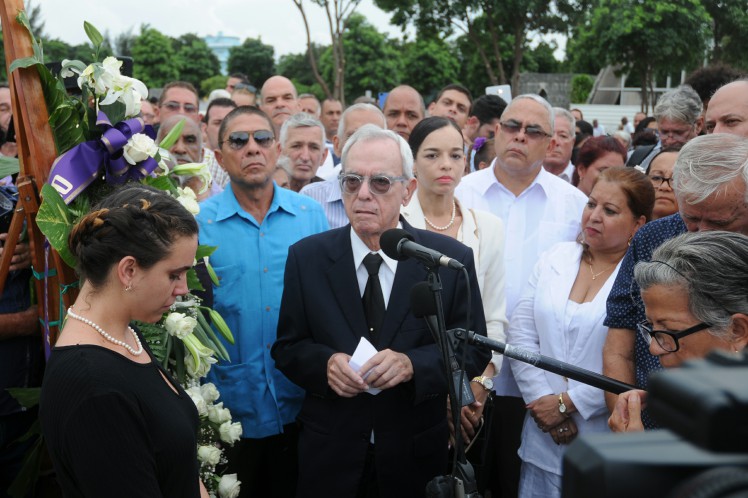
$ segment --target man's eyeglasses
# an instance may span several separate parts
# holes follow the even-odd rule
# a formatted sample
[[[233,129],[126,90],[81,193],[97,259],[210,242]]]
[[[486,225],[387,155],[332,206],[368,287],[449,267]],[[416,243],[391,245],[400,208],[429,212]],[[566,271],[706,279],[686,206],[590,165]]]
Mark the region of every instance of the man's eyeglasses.
[[[669,331],[653,330],[652,325],[645,321],[636,325],[639,332],[648,344],[653,338],[661,348],[668,352],[675,352],[679,350],[679,340],[687,336],[711,327],[711,325],[703,322],[694,326],[681,331]]]
[[[524,132],[528,139],[533,139],[533,140],[551,137],[551,135],[538,126],[530,125],[524,127]],[[500,126],[503,133],[510,135],[518,134],[523,129],[522,124],[514,121],[507,121],[505,122],[499,122]]]
[[[670,137],[676,139],[682,140],[686,140],[693,129],[693,125],[685,130],[657,130],[657,135],[661,138]]]
[[[670,188],[672,188],[672,183],[673,178],[669,176],[669,178],[656,175],[652,176],[650,176],[650,179],[654,187],[657,188],[661,187],[664,183],[667,183]]]
[[[182,104],[178,102],[174,101],[169,101],[162,104],[162,107],[164,107],[170,111],[175,112],[179,112],[180,109],[183,109],[186,114],[192,114],[197,113],[198,107],[192,104],[186,103],[187,104]]]
[[[342,191],[347,194],[355,194],[359,190],[365,179],[368,179],[368,188],[373,194],[380,195],[387,194],[391,188],[394,182],[401,182],[408,179],[403,176],[397,176],[393,177],[381,174],[370,176],[364,176],[353,173],[347,173],[339,175],[339,180]]]
[[[233,90],[246,90],[250,92],[251,93],[257,93],[257,91],[256,87],[248,83],[236,83],[238,84],[234,85]]]
[[[234,150],[242,150],[249,142],[250,136],[252,137],[259,147],[267,149],[271,146],[274,140],[274,136],[273,132],[266,130],[258,130],[253,132],[243,131],[237,131],[230,133],[228,137],[219,144],[228,143],[229,147]]]

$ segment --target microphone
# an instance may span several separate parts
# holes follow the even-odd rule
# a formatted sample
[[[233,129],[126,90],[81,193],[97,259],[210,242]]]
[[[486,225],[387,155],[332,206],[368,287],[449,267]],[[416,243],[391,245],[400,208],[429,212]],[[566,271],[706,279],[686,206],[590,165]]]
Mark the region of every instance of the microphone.
[[[413,242],[414,238],[410,233],[402,229],[393,228],[386,231],[380,236],[380,245],[384,253],[389,257],[398,261],[402,261],[410,257],[417,259],[430,267],[442,266],[457,270],[462,270],[465,266],[458,261],[442,254],[434,250]]]
[[[436,305],[433,294],[427,282],[419,282],[412,287],[410,296],[411,304],[411,310],[414,316],[418,318],[424,318],[437,344],[440,344],[438,337],[439,330],[438,326]],[[455,387],[455,393],[461,393],[462,406],[467,406],[473,403],[475,400],[467,374],[461,370],[455,354],[454,348],[449,339],[446,342],[453,383]]]

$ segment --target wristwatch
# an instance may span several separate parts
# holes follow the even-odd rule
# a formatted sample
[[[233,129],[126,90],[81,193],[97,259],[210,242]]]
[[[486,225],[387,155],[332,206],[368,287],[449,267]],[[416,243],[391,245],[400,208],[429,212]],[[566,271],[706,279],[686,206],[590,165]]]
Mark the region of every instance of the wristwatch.
[[[492,378],[484,376],[477,376],[470,381],[473,382],[480,384],[486,391],[492,391],[494,386]]]
[[[567,408],[563,400],[563,393],[560,393],[558,398],[559,404],[559,411],[562,415],[566,416],[567,414]]]

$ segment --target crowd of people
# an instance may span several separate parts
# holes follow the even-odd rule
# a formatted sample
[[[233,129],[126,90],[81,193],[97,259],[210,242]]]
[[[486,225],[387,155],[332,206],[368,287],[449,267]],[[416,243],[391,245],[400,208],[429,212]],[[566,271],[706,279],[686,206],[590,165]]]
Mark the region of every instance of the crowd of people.
[[[577,109],[556,108],[537,94],[518,95],[508,103],[494,95],[474,96],[459,84],[447,84],[428,106],[416,89],[404,84],[389,91],[381,107],[365,100],[346,107],[339,101],[298,93],[292,81],[276,74],[256,89],[244,74],[230,75],[225,90],[213,92],[203,114],[195,87],[179,81],[166,84],[156,102],[144,102],[140,115],[164,137],[180,120],[186,123],[169,152],[178,163],[207,162],[213,178],[209,186],[196,177],[184,179],[201,200],[196,221],[172,198],[139,185],[122,189],[103,201],[72,230],[69,245],[78,258],[82,289],[46,367],[40,418],[60,485],[69,496],[207,496],[197,473],[194,437],[196,415],[178,384],[155,362],[129,321],[154,322],[185,289],[184,273],[192,264],[197,243],[218,247],[209,259],[221,283],[211,289],[213,305],[234,333],[235,344],[225,343],[230,359],[214,365],[207,376],[245,432],[229,453],[225,471],[239,474],[242,496],[424,497],[428,481],[450,472],[450,451],[459,435],[470,445],[480,491],[491,498],[561,496],[563,453],[580,434],[657,428],[646,410],[647,375],[719,349],[740,354],[748,341],[748,218],[748,78],[708,79],[701,70],[697,79],[660,95],[651,118],[642,113],[621,122],[621,133],[606,134],[595,118],[590,125]],[[453,425],[442,357],[427,322],[410,311],[410,289],[428,275],[418,260],[396,260],[382,250],[381,235],[393,227],[402,229],[417,243],[449,256],[466,267],[469,278],[447,269],[440,271],[446,328],[464,327],[469,316],[474,332],[613,377],[639,389],[618,396],[471,345],[459,351],[473,396]],[[36,311],[28,302],[28,284],[28,246],[18,245],[2,301],[0,359],[3,386],[33,385],[39,362]],[[0,392],[0,489],[17,470],[22,451],[11,443],[34,417]],[[351,360],[364,341],[374,349],[359,365]]]

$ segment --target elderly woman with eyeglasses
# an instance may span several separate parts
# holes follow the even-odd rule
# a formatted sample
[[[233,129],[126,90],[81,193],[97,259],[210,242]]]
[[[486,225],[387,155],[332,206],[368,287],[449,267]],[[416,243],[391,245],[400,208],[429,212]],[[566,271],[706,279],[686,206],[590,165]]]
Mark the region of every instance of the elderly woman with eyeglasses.
[[[721,349],[739,354],[748,342],[748,239],[745,235],[731,232],[709,231],[683,234],[664,243],[654,252],[651,261],[638,263],[634,271],[634,276],[640,288],[646,311],[647,321],[638,325],[639,332],[649,341],[650,352],[658,357],[665,368],[677,367],[687,360],[702,357],[714,349]],[[620,395],[608,423],[614,432],[642,431],[641,410],[646,397],[646,391],[634,390]]]
[[[672,185],[674,167],[681,145],[675,145],[661,150],[651,161],[647,170],[647,174],[651,181],[655,190],[655,204],[653,209],[652,218],[654,220],[669,216],[678,212],[678,205]]]

